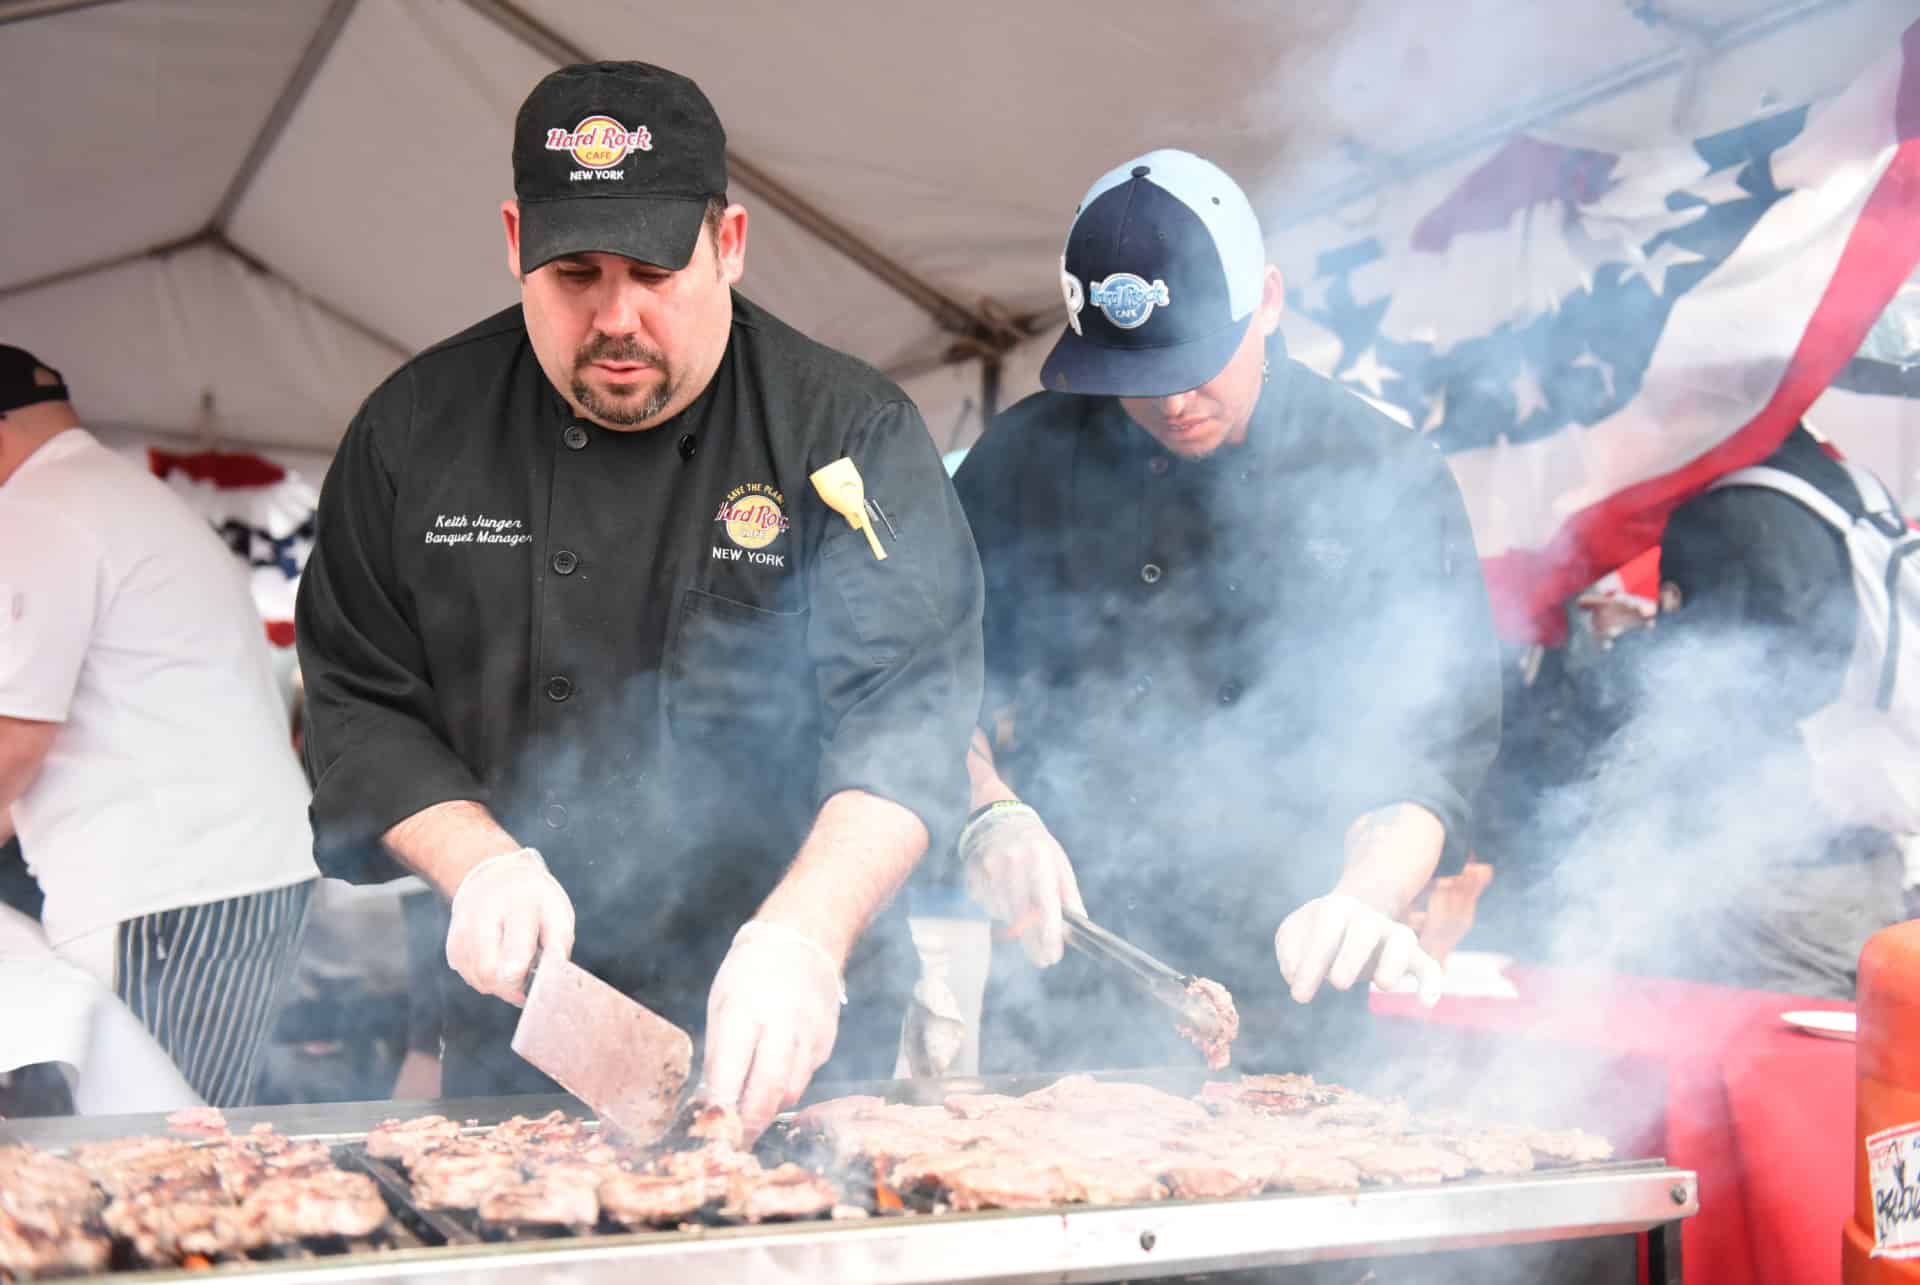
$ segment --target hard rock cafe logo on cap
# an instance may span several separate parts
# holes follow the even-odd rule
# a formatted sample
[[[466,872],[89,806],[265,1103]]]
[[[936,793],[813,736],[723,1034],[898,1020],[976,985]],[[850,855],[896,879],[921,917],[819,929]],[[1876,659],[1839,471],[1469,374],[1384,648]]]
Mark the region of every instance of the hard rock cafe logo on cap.
[[[549,129],[545,142],[546,150],[569,152],[580,165],[597,170],[603,170],[619,164],[634,150],[647,151],[652,150],[652,137],[645,125],[629,131],[619,122],[605,115],[592,115],[580,121],[572,131],[556,128]]]
[[[1168,307],[1170,299],[1168,287],[1163,280],[1156,279],[1150,283],[1133,273],[1115,273],[1102,280],[1093,282],[1088,293],[1088,302],[1105,314],[1111,324],[1120,329],[1132,329],[1146,323],[1156,306]]]
[[[760,550],[773,543],[791,524],[784,512],[783,497],[779,491],[764,483],[748,483],[732,488],[721,503],[714,519],[721,523],[728,538],[734,545],[747,550]]]

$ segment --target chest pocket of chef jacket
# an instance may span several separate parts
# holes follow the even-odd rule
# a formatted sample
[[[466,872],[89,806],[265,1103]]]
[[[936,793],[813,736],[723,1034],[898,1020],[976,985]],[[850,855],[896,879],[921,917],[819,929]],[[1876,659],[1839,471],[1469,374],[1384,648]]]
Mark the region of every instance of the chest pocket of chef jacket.
[[[764,734],[783,740],[794,735],[810,716],[815,698],[807,649],[808,611],[776,612],[692,588],[685,590],[665,665],[665,708],[669,724],[677,735],[723,738],[714,748],[730,745],[759,755],[773,749]],[[730,739],[745,733],[761,733],[761,744],[754,745]]]

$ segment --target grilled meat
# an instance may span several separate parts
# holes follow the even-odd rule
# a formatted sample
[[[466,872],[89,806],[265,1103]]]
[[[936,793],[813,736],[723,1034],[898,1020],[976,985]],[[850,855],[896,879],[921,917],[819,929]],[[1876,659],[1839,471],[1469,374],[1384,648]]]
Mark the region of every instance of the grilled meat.
[[[489,1222],[511,1224],[553,1224],[584,1228],[592,1226],[599,1218],[598,1175],[584,1181],[578,1174],[555,1169],[536,1177],[524,1179],[514,1185],[497,1188],[485,1194],[476,1205],[479,1216]]]
[[[1565,1163],[1588,1163],[1610,1159],[1614,1153],[1611,1143],[1604,1138],[1576,1129],[1564,1130],[1524,1130],[1518,1135],[1538,1158]]]
[[[1202,1163],[1185,1163],[1170,1166],[1162,1176],[1170,1194],[1179,1199],[1215,1199],[1243,1197],[1255,1194],[1266,1188],[1268,1176],[1266,1170],[1252,1171]]]
[[[5,1212],[0,1210],[0,1278],[19,1279],[102,1271],[107,1267],[112,1245],[106,1236],[86,1230],[78,1223],[52,1231],[24,1225]]]
[[[829,1213],[839,1201],[839,1191],[830,1181],[797,1164],[784,1164],[770,1170],[743,1171],[733,1175],[722,1214],[751,1222],[816,1217]]]
[[[738,1150],[745,1146],[744,1127],[735,1108],[710,1102],[690,1104],[683,1130],[688,1138],[720,1144]]]
[[[631,1225],[670,1225],[690,1217],[725,1190],[702,1173],[682,1176],[617,1171],[604,1178],[597,1190],[600,1209],[611,1219]]]
[[[368,1154],[377,1158],[394,1160],[408,1165],[414,1157],[436,1148],[459,1137],[461,1125],[441,1115],[429,1115],[408,1120],[389,1119],[369,1132],[365,1145]]]
[[[948,1095],[942,1105],[944,1110],[958,1119],[967,1120],[977,1120],[984,1119],[1001,1110],[1021,1107],[1023,1099],[1011,1096],[998,1094],[971,1094],[961,1093]]]
[[[1387,1183],[1429,1183],[1464,1177],[1468,1171],[1468,1162],[1454,1152],[1424,1143],[1400,1143],[1380,1146],[1362,1152],[1352,1158],[1363,1177],[1371,1181]]]
[[[83,1168],[63,1159],[26,1147],[0,1148],[0,1213],[11,1217],[24,1231],[56,1237],[95,1214],[106,1199]]]
[[[388,1211],[373,1180],[362,1174],[331,1168],[266,1178],[250,1191],[241,1203],[241,1216],[245,1221],[258,1223],[265,1242],[278,1242],[302,1238],[332,1237],[349,1238],[370,1236],[384,1224]]]
[[[1435,1143],[1459,1155],[1477,1172],[1494,1175],[1507,1175],[1527,1172],[1536,1168],[1532,1150],[1522,1138],[1498,1133],[1468,1134],[1435,1137]]]
[[[1302,1150],[1291,1153],[1283,1157],[1269,1178],[1269,1185],[1277,1188],[1303,1192],[1357,1189],[1362,1184],[1359,1168],[1350,1160],[1323,1152]]]
[[[229,1131],[228,1124],[222,1112],[217,1108],[206,1106],[181,1108],[168,1115],[166,1121],[169,1127],[178,1132],[211,1136],[226,1135]]]
[[[986,1159],[945,1176],[948,1199],[954,1209],[965,1211],[995,1208],[1042,1207],[1073,1202],[1078,1193],[1067,1177],[1056,1167],[1020,1161],[1009,1157],[995,1160]]]
[[[1183,1022],[1177,1028],[1179,1033],[1200,1048],[1210,1070],[1222,1070],[1231,1064],[1231,1043],[1238,1035],[1239,1018],[1230,992],[1221,984],[1206,978],[1197,978],[1187,987],[1187,994],[1196,1005],[1211,1009],[1213,1017],[1205,1030]]]
[[[425,1209],[467,1209],[476,1207],[489,1192],[519,1185],[523,1176],[518,1158],[488,1141],[462,1138],[416,1156],[407,1166],[414,1200]]]

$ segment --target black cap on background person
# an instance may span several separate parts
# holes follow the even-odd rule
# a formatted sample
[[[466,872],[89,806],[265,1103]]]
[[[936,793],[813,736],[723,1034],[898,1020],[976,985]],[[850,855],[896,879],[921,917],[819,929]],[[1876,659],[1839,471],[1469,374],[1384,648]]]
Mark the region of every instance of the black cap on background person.
[[[59,372],[21,348],[0,343],[0,414],[38,403],[70,400],[70,394]]]
[[[727,187],[725,132],[710,101],[690,78],[642,62],[602,62],[565,67],[544,78],[525,99],[516,117],[513,151],[514,184],[520,210],[520,270],[526,274],[563,255],[596,252],[617,254],[677,272],[692,258],[709,199],[723,195]]]

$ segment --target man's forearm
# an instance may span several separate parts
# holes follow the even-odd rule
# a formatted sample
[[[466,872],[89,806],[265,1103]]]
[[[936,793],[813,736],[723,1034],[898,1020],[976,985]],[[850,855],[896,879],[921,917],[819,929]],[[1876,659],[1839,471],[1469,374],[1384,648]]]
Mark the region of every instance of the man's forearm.
[[[930,838],[918,816],[901,805],[860,790],[844,790],[827,799],[789,870],[753,917],[796,929],[822,945],[841,968],[866,925],[896,894],[926,850]]]
[[[984,731],[976,726],[966,757],[970,786],[970,809],[978,809],[993,802],[1018,798],[1016,794],[999,774],[990,744]]]
[[[522,845],[499,825],[482,804],[457,799],[433,805],[392,826],[382,838],[388,850],[404,865],[424,878],[450,899],[468,872],[485,859],[520,849]]]
[[[1335,892],[1351,896],[1392,917],[1399,918],[1429,882],[1438,866],[1445,840],[1445,828],[1434,814],[1418,804],[1397,803],[1366,813],[1354,821],[1345,835],[1345,864]]]

